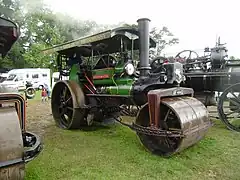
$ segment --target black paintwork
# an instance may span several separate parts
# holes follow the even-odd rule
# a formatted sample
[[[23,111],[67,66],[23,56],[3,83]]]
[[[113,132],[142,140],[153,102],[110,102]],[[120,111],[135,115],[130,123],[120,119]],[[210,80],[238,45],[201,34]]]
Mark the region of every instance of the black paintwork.
[[[8,52],[11,48],[12,46],[17,40],[20,34],[18,27],[15,23],[9,20],[2,17],[0,17],[0,53],[3,59],[5,57]]]

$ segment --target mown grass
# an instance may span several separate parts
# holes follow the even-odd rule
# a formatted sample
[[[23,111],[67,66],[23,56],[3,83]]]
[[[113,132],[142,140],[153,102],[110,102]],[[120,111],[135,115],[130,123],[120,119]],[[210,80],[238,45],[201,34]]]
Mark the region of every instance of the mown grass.
[[[233,132],[226,129],[222,123],[216,120],[214,125],[204,139],[192,147],[170,158],[164,158],[153,155],[144,149],[134,132],[127,128],[119,125],[114,125],[107,127],[98,128],[93,131],[69,131],[60,129],[54,126],[48,129],[44,136],[44,149],[40,155],[34,160],[26,165],[26,180],[59,180],[104,179],[117,179],[121,180],[130,179],[139,179],[188,180],[202,179],[240,180],[240,173],[239,169],[240,165],[240,133]]]

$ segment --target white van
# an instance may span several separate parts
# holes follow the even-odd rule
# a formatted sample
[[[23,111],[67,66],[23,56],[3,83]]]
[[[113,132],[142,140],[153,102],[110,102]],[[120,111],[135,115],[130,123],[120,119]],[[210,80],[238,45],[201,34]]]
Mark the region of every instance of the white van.
[[[56,82],[60,80],[60,73],[58,72],[53,72],[52,77],[52,90]],[[69,76],[62,76],[62,80],[68,80],[69,78]]]
[[[8,75],[8,73],[0,73],[0,83],[7,79]]]
[[[7,79],[0,84],[10,87],[17,87],[18,90],[25,90],[26,88],[26,82],[28,81],[32,83],[33,84],[33,88],[37,89],[41,89],[43,87],[44,83],[48,84],[50,87],[51,80],[50,73],[50,69],[44,68],[27,68],[23,69],[14,69],[9,71]]]

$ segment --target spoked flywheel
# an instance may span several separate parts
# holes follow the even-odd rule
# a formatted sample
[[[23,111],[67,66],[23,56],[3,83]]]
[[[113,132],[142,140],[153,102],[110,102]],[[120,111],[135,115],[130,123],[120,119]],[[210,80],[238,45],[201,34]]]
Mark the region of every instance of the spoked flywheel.
[[[238,83],[233,85],[232,85],[225,89],[223,93],[221,95],[218,102],[218,109],[219,117],[224,124],[231,130],[237,131],[240,132],[240,83]]]
[[[51,104],[52,108],[52,113],[56,123],[58,126],[64,129],[74,129],[82,127],[80,126],[86,124],[85,117],[86,114],[85,109],[82,108],[85,103],[85,98],[80,86],[75,82],[73,81],[58,81],[55,85],[52,94]]]
[[[159,136],[149,135],[141,133],[137,133],[143,145],[150,151],[154,154],[164,156],[169,156],[184,149],[189,147],[196,143],[203,138],[211,124],[208,117],[208,111],[202,103],[196,99],[191,97],[174,97],[172,98],[164,98],[161,102],[159,112],[160,110],[159,127],[158,127],[159,131],[172,131],[179,132],[179,136],[171,137],[167,135]],[[136,124],[146,127],[150,127],[150,121],[148,105],[147,103],[140,111],[137,117]]]

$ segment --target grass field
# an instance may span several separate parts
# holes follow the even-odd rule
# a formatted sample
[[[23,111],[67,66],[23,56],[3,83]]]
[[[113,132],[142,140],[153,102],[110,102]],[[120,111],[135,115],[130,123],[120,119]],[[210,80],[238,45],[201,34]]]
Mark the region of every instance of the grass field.
[[[104,179],[117,179],[121,180],[130,179],[138,179],[189,180],[201,179],[202,180],[214,179],[229,180],[240,180],[240,133],[233,132],[226,129],[222,123],[216,120],[214,125],[209,132],[206,138],[194,146],[170,158],[164,158],[152,155],[144,149],[134,132],[127,128],[119,125],[114,125],[104,128],[99,128],[94,131],[85,132],[81,131],[70,131],[62,130],[56,127],[50,113],[50,107],[49,102],[45,104],[40,102],[38,97],[35,98],[39,100],[31,100],[28,104],[28,121],[30,130],[41,134],[44,144],[44,149],[40,155],[34,160],[26,165],[26,180],[59,180]]]

